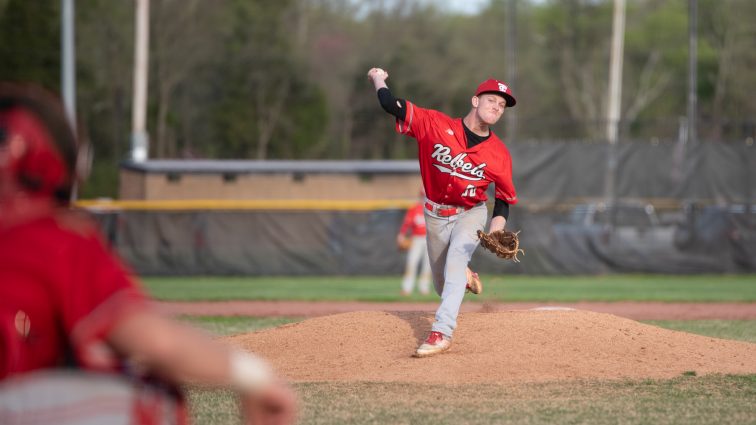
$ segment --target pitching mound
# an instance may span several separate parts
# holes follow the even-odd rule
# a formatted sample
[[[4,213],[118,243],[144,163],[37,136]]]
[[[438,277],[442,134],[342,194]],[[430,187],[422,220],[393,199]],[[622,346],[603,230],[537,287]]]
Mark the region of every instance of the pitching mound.
[[[366,381],[458,384],[480,382],[530,382],[575,379],[670,378],[691,371],[701,374],[720,373],[756,373],[756,344],[718,339],[663,329],[612,315],[582,311],[533,310],[486,313],[466,313],[460,315],[451,350],[437,356],[419,359],[410,357],[430,328],[433,314],[408,312],[355,312],[315,318],[273,329],[228,337],[232,344],[267,357],[288,379],[296,381]]]

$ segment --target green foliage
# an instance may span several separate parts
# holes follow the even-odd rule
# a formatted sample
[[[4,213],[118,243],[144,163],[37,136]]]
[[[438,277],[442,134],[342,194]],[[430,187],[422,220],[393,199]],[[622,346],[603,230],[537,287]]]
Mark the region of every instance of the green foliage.
[[[742,128],[753,128],[753,112],[747,112],[756,106],[756,101],[752,94],[756,78],[750,69],[756,61],[756,52],[753,41],[756,37],[752,18],[756,12],[756,3],[748,0],[729,0],[725,2],[702,0],[699,4],[699,35],[698,86],[700,114],[706,124],[701,132],[704,139],[716,141],[741,140],[754,135],[745,133]]]
[[[103,0],[91,0],[84,4],[78,1],[76,10],[77,84],[77,103],[78,117],[83,129],[83,134],[92,146],[94,154],[93,177],[101,178],[99,171],[110,167],[117,168],[117,163],[127,155],[130,143],[133,58],[133,4]],[[117,181],[111,177],[106,182],[95,182],[91,186],[99,189],[86,192],[92,196],[110,196],[117,191]],[[117,170],[110,170],[111,174]]]
[[[345,0],[218,0],[152,0],[148,129],[154,158],[415,158],[416,148],[412,141],[394,134],[392,120],[380,108],[364,73],[372,66],[387,68],[393,94],[458,117],[469,111],[473,87],[488,76],[507,80],[507,67],[514,59],[517,75],[512,85],[517,98],[517,138],[506,142],[529,139],[602,139],[604,130],[613,3],[609,0],[517,1],[515,26],[509,27],[511,10],[509,0],[492,0],[477,16],[449,14],[435,1],[352,2]],[[625,139],[676,139],[679,117],[686,115],[688,41],[688,2],[643,0],[627,2],[622,114]],[[92,0],[77,3],[76,19],[78,115],[97,154],[95,160],[112,166],[129,153],[133,72],[134,3]],[[753,18],[756,13],[756,2],[749,0],[699,0],[698,102],[701,140],[726,141],[753,137],[753,118],[756,114],[756,84]],[[55,90],[60,81],[60,1],[0,0],[0,79],[36,81]],[[115,187],[96,183],[88,194],[94,196],[115,193]],[[505,44],[514,40],[516,58],[506,58]],[[494,130],[506,136],[505,119]]]
[[[0,80],[25,81],[35,82],[44,86],[51,90],[58,90],[60,82],[60,20],[59,1],[43,1],[9,0],[2,11],[0,20]]]
[[[643,121],[650,121],[659,116],[673,116],[682,114],[686,107],[687,78],[675,77],[687,75],[688,57],[688,27],[687,10],[683,3],[666,2],[646,12],[637,4],[630,3],[629,18],[625,40],[625,73],[632,78],[627,80],[624,89],[626,99],[632,99],[640,88],[637,76],[647,72],[652,82],[664,78],[669,80],[668,84],[655,88],[654,108],[648,108],[640,114]],[[634,134],[642,134],[641,130],[637,129]],[[663,131],[660,127],[655,131]]]
[[[89,177],[79,189],[78,197],[81,199],[91,199],[101,197],[117,198],[118,178],[119,180],[118,169],[118,164],[110,161],[105,157],[93,162]]]
[[[254,136],[256,129],[253,118],[253,109],[248,99],[237,93],[230,92],[218,103],[212,116],[212,124],[215,129],[214,138],[219,142],[209,145],[203,146],[203,150],[206,155],[217,158],[248,158],[251,154],[251,148],[254,144]]]
[[[300,80],[294,88],[291,103],[296,104],[284,118],[280,131],[282,140],[288,140],[289,143],[272,144],[271,149],[271,157],[282,159],[293,159],[306,158],[315,145],[323,138],[328,120],[327,101],[326,96],[319,87],[312,85]]]
[[[324,98],[320,90],[305,78],[301,70],[307,66],[293,52],[291,35],[286,24],[289,1],[267,2],[231,1],[226,19],[228,28],[222,35],[223,50],[222,55],[226,60],[216,70],[220,83],[220,100],[212,116],[217,141],[212,148],[213,154],[223,157],[248,158],[263,158],[297,157],[311,145],[319,140],[327,123]]]

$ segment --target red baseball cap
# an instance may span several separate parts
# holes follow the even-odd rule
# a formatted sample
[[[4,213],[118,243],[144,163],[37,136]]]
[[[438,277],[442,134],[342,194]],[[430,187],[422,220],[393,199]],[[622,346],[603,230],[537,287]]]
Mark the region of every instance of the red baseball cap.
[[[511,107],[515,106],[516,102],[515,98],[512,94],[509,86],[503,82],[495,79],[488,79],[480,84],[477,89],[475,96],[479,96],[486,93],[496,94],[501,96],[505,98],[506,100],[507,107]]]

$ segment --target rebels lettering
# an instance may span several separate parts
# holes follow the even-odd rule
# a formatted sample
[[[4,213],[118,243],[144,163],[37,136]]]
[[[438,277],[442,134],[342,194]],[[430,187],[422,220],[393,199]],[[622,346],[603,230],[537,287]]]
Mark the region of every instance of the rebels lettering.
[[[448,147],[441,144],[435,144],[434,147],[435,150],[431,156],[435,160],[444,165],[450,166],[454,171],[458,170],[476,177],[479,180],[484,178],[483,170],[487,164],[483,163],[476,166],[469,162],[465,161],[465,157],[469,156],[465,153],[460,153],[454,157],[450,156],[451,149]]]

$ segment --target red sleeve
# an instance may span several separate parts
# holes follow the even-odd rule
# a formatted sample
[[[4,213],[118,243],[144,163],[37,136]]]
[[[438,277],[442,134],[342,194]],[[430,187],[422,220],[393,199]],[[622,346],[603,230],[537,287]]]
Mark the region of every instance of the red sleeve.
[[[432,110],[419,107],[410,101],[406,101],[407,112],[403,121],[398,118],[396,120],[396,130],[398,133],[407,135],[415,138],[420,139],[428,133],[431,120],[434,114],[440,114],[439,112]]]
[[[500,171],[496,174],[494,182],[495,184],[495,197],[503,200],[511,205],[517,204],[518,200],[512,178],[512,161],[508,151],[504,150],[504,156],[501,162],[502,166]]]
[[[84,238],[71,257],[70,273],[67,287],[63,288],[62,319],[65,330],[71,337],[73,348],[83,365],[91,367],[94,362],[96,367],[103,366],[103,340],[117,322],[126,315],[138,310],[148,308],[148,302],[141,289],[124,266],[104,245],[97,236]],[[115,355],[107,354],[108,361],[114,361]],[[91,359],[94,351],[99,359]]]

